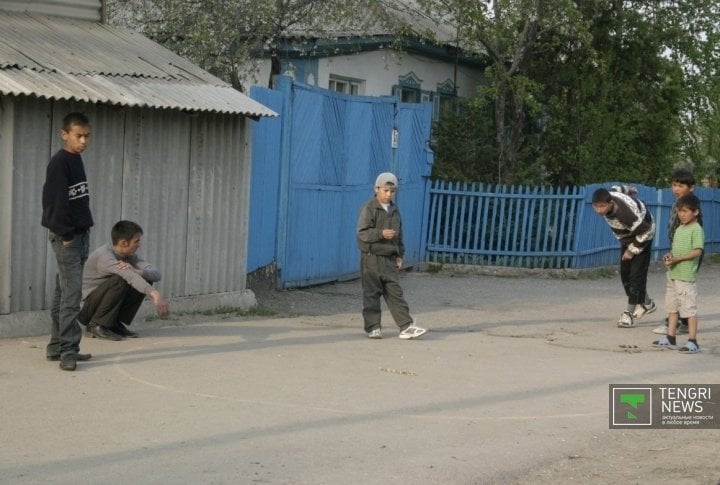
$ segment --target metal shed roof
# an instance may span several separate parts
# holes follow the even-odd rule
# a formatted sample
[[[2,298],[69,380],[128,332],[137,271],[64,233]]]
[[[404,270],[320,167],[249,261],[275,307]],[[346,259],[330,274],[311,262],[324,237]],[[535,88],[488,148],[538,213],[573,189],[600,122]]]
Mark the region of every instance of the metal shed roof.
[[[0,11],[0,93],[11,95],[30,95],[51,99],[72,99],[95,103],[239,114],[251,116],[276,116],[276,113],[233,88],[228,84],[138,33],[94,22],[24,13]]]

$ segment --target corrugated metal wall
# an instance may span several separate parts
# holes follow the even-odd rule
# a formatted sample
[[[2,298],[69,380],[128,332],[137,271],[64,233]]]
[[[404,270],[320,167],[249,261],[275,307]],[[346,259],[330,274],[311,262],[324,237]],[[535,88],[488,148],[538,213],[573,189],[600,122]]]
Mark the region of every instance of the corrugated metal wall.
[[[420,262],[426,178],[430,172],[431,153],[428,148],[431,120],[431,105],[399,104],[392,98],[348,96],[294,82],[287,78],[280,78],[279,88],[286,101],[282,106],[281,126],[273,125],[280,133],[273,138],[281,140],[279,175],[267,172],[263,176],[279,179],[277,204],[262,205],[257,192],[253,193],[252,204],[265,215],[256,219],[278,219],[276,256],[281,287],[303,286],[358,276],[359,258],[355,237],[357,217],[361,205],[373,196],[373,184],[379,172],[392,171],[399,175],[401,186],[396,200],[403,215],[407,264]],[[394,127],[401,133],[398,149],[393,149],[391,143]],[[267,234],[267,240],[250,243],[250,248],[265,247],[272,243]],[[269,138],[265,134],[263,139],[254,138],[255,152],[263,150],[261,143]],[[250,261],[262,261],[251,252]],[[253,239],[259,235],[251,233]]]
[[[237,116],[220,115],[208,117],[193,118],[189,190],[189,204],[187,216],[187,256],[184,294],[189,295],[215,293],[245,289],[247,250],[247,232],[250,170],[249,151],[246,146],[245,119]],[[183,238],[183,230],[175,230],[175,237]]]
[[[145,233],[139,254],[162,269],[164,276],[158,287],[162,292],[172,297],[242,290],[245,286],[249,167],[245,118],[232,115],[205,114],[195,115],[169,110],[132,109],[43,100],[28,96],[14,101],[12,231],[9,312],[49,308],[55,283],[55,260],[47,241],[47,230],[41,226],[41,194],[48,160],[62,145],[59,135],[61,120],[66,113],[77,110],[85,112],[90,118],[92,130],[90,147],[83,155],[90,186],[91,204],[95,225],[91,232],[91,249],[109,241],[110,227],[122,217],[139,222]],[[3,103],[13,102],[11,98],[2,98]]]
[[[51,15],[95,21],[101,21],[101,0],[35,0],[31,1],[25,0],[0,0],[0,9],[14,11],[26,11]]]

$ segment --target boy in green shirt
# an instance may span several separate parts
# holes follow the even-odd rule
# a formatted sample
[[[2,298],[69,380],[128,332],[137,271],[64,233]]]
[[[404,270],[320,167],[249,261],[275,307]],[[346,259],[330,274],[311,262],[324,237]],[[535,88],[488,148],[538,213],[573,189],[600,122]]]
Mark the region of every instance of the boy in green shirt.
[[[696,278],[700,259],[703,253],[704,243],[704,232],[702,226],[697,222],[700,215],[700,202],[697,196],[690,194],[677,199],[677,215],[680,225],[676,230],[672,242],[671,253],[666,254],[663,259],[664,264],[668,269],[667,274],[666,295],[665,302],[668,313],[668,331],[666,336],[659,340],[652,342],[654,347],[676,349],[676,331],[679,317],[688,318],[688,343],[679,349],[681,353],[696,353],[701,351],[697,342],[697,327],[698,323],[696,302],[697,296]]]
[[[671,190],[676,201],[682,197],[693,193],[695,186],[695,179],[691,171],[685,168],[681,168],[674,171],[671,178]],[[676,230],[681,225],[677,215],[677,206],[675,201],[672,206],[668,226],[668,237],[671,244]],[[688,323],[686,318],[681,318],[676,329],[676,334],[688,334]],[[652,332],[666,336],[668,328],[668,322],[666,317],[664,324],[654,329]],[[702,214],[701,212],[697,219],[698,224],[703,225]],[[702,256],[700,262],[702,262]]]

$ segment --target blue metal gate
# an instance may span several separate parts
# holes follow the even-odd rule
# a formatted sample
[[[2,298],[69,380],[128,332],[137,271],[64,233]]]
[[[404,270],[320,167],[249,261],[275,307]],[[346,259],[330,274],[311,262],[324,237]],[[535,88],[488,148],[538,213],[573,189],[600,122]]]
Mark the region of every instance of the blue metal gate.
[[[279,277],[278,286],[285,288],[303,286],[357,277],[359,268],[359,255],[355,241],[355,227],[360,206],[373,195],[373,184],[378,172],[389,171],[396,173],[401,181],[396,201],[403,216],[407,265],[421,262],[424,256],[421,252],[427,177],[430,173],[432,156],[428,147],[431,125],[431,105],[403,104],[390,97],[383,98],[345,95],[293,82],[290,78],[280,77],[278,84],[281,107],[270,101],[276,94],[260,88],[251,92],[252,97],[281,113],[280,119],[258,121],[253,138],[253,164],[248,272],[273,262],[268,248],[272,247]],[[270,231],[271,221],[275,222],[276,230]]]

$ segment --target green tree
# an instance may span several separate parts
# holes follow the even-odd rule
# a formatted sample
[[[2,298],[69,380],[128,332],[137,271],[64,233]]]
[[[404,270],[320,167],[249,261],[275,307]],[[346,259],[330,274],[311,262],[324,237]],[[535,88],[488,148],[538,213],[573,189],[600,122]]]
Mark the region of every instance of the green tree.
[[[479,106],[475,103],[462,102],[457,112],[448,111],[433,125],[433,149],[435,153],[432,173],[432,177],[445,180],[464,181],[493,181],[496,171],[497,154],[493,143],[487,143],[494,138],[494,127],[492,117],[487,108]]]
[[[573,2],[516,1],[420,0],[433,15],[455,22],[458,27],[458,44],[487,50],[493,64],[487,74],[489,82],[473,102],[479,106],[494,104],[495,146],[497,153],[497,176],[489,180],[486,173],[466,173],[464,178],[514,183],[541,182],[568,184],[617,179],[661,184],[674,165],[694,165],[699,176],[715,168],[720,150],[720,132],[718,65],[718,4],[709,0],[585,0]],[[453,152],[459,151],[457,144],[465,142],[469,151],[476,151],[474,139],[457,140]],[[438,142],[436,147],[451,146]]]
[[[668,33],[647,10],[627,9],[619,2],[586,2],[582,10],[589,42],[573,42],[571,38],[560,35],[548,40],[546,54],[538,56],[531,71],[535,81],[543,86],[543,103],[547,111],[535,163],[543,166],[551,183],[566,185],[619,179],[652,184],[662,183],[660,177],[670,171],[679,153],[680,112],[682,104],[682,71],[675,62],[663,55]]]
[[[540,108],[537,98],[539,87],[528,74],[533,58],[537,53],[538,45],[549,32],[561,28],[569,30],[575,26],[578,15],[573,2],[564,0],[499,0],[484,2],[473,0],[417,0],[433,15],[456,26],[458,35],[458,45],[486,54],[490,60],[490,66],[486,72],[489,82],[482,90],[475,102],[482,107],[491,99],[493,106],[494,134],[495,150],[497,155],[495,181],[509,183],[521,181],[522,161],[528,117],[537,113]]]
[[[679,163],[691,166],[700,178],[707,176],[717,180],[720,151],[720,29],[720,4],[713,0],[683,0],[674,1],[666,0],[661,2],[663,9],[657,8],[657,14],[662,20],[667,30],[677,34],[668,37],[668,50],[670,58],[676,62],[683,71],[685,91],[681,115],[682,129],[680,134],[682,159]]]

